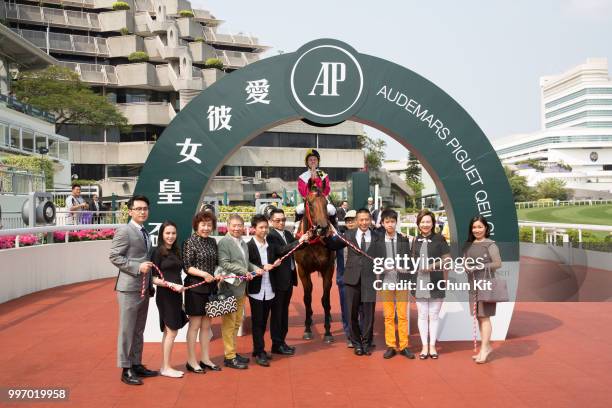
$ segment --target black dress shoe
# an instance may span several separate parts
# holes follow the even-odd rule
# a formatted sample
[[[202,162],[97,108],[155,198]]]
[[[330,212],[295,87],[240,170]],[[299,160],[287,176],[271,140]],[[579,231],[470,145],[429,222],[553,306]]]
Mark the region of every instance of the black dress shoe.
[[[196,368],[192,367],[189,363],[186,363],[186,369],[190,372],[192,372],[198,374],[205,374],[205,370],[204,369],[200,367]]]
[[[258,365],[265,367],[269,367],[270,365],[269,361],[267,358],[265,353],[261,353],[255,357],[255,360]]]
[[[372,353],[372,351],[368,346],[364,346],[363,349],[364,355],[370,356]]]
[[[244,364],[248,364],[250,362],[250,358],[249,358],[245,356],[239,355],[241,354],[236,354],[236,359],[240,362]]]
[[[229,368],[238,369],[247,369],[248,367],[249,366],[241,362],[236,358],[232,359],[224,359],[224,365]]]
[[[284,345],[280,345],[282,346],[274,347],[273,345],[272,349],[272,353],[276,354],[287,355],[294,355],[295,353],[295,351],[294,350],[289,348]]]
[[[400,350],[399,354],[404,356],[408,358],[409,359],[415,359],[415,357],[414,353],[413,353],[407,348],[403,348],[405,349]]]
[[[132,368],[124,368],[121,377],[121,381],[129,385],[141,385],[143,384],[142,380],[138,377]]]
[[[389,359],[393,357],[397,354],[396,350],[394,348],[388,347],[383,356],[384,359]]]
[[[291,346],[285,343],[283,343],[283,345],[284,347],[289,349],[295,352],[296,351],[296,347],[295,346]]]
[[[354,347],[354,354],[358,356],[360,356],[364,355],[364,351],[362,347],[360,346],[356,346],[358,347]]]
[[[214,371],[221,371],[221,367],[220,367],[216,365],[210,365],[206,364],[201,361],[198,363],[201,365],[199,366],[209,370]]]
[[[159,373],[160,372],[147,369],[145,366],[140,364],[141,365],[136,365],[132,366],[132,368],[136,374],[140,377],[154,377],[159,375]]]

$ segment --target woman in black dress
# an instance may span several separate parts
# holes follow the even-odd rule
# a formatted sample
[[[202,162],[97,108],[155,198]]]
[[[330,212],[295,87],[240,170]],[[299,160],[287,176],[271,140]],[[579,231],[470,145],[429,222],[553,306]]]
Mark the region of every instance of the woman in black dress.
[[[170,221],[165,221],[161,226],[159,232],[160,241],[152,256],[152,262],[162,271],[163,277],[154,268],[153,273],[153,283],[158,286],[156,301],[160,318],[160,328],[163,332],[162,345],[162,354],[163,358],[160,372],[162,376],[177,378],[183,377],[183,372],[171,368],[171,353],[178,330],[187,323],[187,317],[183,309],[182,293],[184,289],[181,278],[181,271],[183,267],[183,263],[179,255],[179,250],[176,243],[177,233],[176,225]]]
[[[210,295],[215,293],[216,287],[214,272],[218,264],[217,242],[210,235],[216,227],[216,219],[213,212],[205,210],[194,215],[192,226],[195,233],[184,243],[183,250],[184,269],[187,274],[185,281],[185,286],[206,282],[185,292],[185,310],[189,318],[187,337],[188,360],[186,365],[187,371],[203,374],[206,368],[217,372],[221,369],[211,361],[209,355],[210,330],[211,318],[205,315],[205,307]],[[195,344],[199,333],[200,343],[200,359],[196,359]]]

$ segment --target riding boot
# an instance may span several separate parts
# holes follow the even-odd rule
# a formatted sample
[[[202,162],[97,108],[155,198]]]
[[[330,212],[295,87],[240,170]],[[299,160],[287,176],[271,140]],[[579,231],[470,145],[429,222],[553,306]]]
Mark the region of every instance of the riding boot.
[[[338,223],[336,214],[332,215],[329,215],[329,220],[332,225],[333,225],[336,230],[338,230]]]
[[[303,218],[304,214],[298,214],[296,211],[295,216],[295,223],[298,223]]]

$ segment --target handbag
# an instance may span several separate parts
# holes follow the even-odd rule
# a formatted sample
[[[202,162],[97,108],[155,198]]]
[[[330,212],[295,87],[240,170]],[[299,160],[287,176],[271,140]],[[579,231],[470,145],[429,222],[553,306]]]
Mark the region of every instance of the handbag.
[[[477,300],[485,303],[508,302],[509,298],[507,284],[506,280],[498,277],[492,278],[492,274],[490,269],[487,265],[485,268],[485,279],[491,283],[490,288],[492,289],[478,289],[477,294]],[[488,253],[488,247],[487,250]],[[490,254],[489,257],[490,260]]]
[[[205,311],[207,316],[212,317],[218,317],[238,311],[237,301],[235,296],[231,293],[231,289],[226,291],[219,291],[215,294],[209,295],[209,299],[205,306]]]

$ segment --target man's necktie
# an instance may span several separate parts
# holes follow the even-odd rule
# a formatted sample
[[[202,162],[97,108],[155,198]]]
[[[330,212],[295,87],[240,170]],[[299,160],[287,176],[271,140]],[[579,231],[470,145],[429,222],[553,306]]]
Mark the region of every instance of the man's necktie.
[[[148,250],[149,246],[148,233],[144,227],[141,228],[141,233],[142,233],[145,244],[146,249]]]
[[[361,235],[360,248],[363,251],[367,250],[366,249],[366,241],[365,234],[363,231]]]

